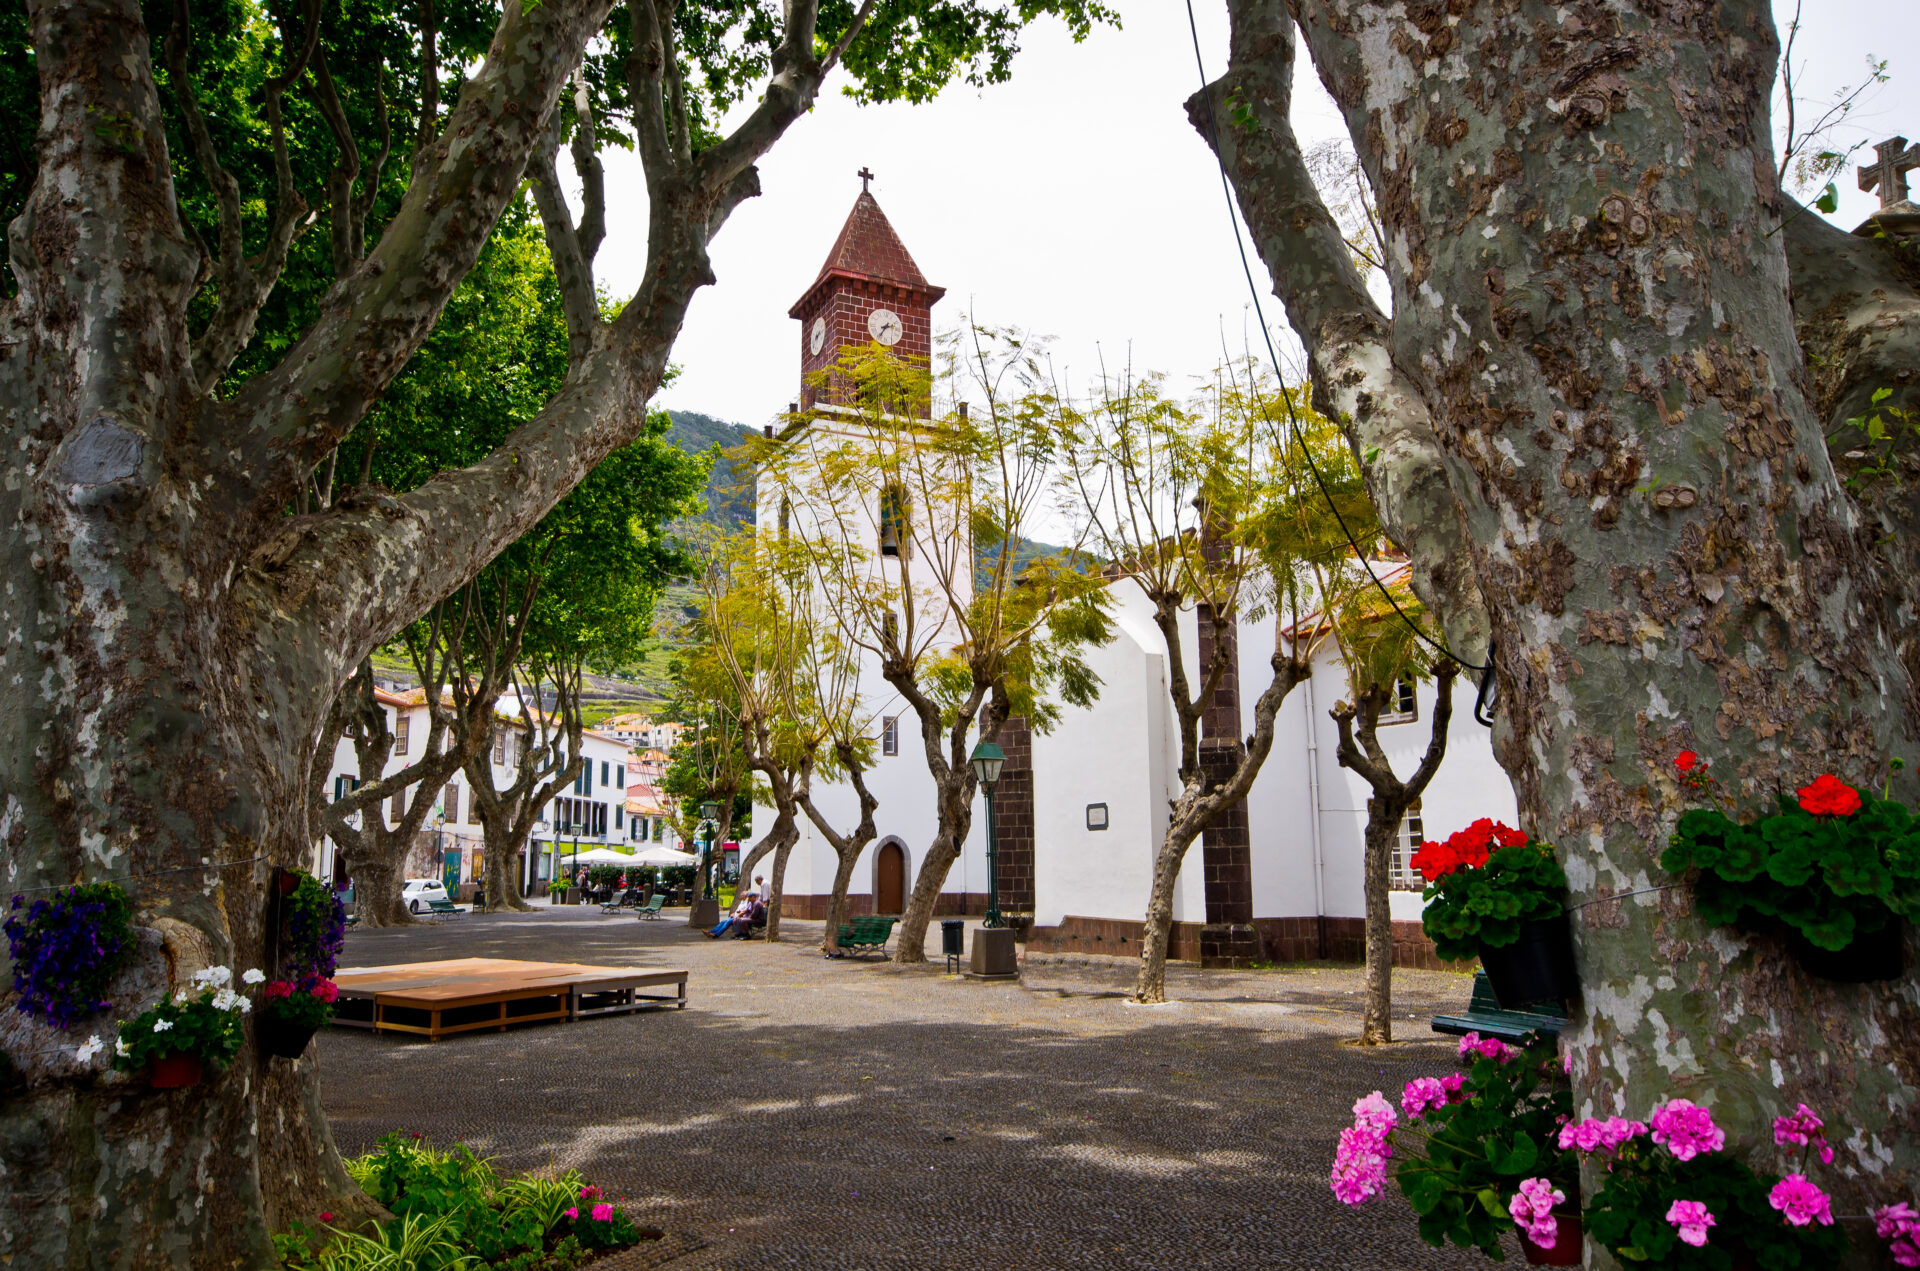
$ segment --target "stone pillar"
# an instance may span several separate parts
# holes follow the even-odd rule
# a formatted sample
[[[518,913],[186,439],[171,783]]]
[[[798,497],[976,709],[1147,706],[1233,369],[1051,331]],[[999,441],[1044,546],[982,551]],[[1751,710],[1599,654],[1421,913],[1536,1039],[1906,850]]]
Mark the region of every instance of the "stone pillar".
[[[1035,824],[1031,734],[1027,718],[1015,715],[1003,725],[998,741],[1006,758],[994,792],[1000,902],[1003,913],[1031,918],[1035,903]]]
[[[1244,799],[1227,808],[1202,835],[1202,858],[1206,921],[1200,933],[1200,961],[1202,968],[1244,969],[1261,955],[1258,933],[1253,924],[1250,835],[1247,807]],[[1223,783],[1231,774],[1245,748],[1241,731],[1236,626],[1230,624],[1223,636],[1227,644],[1227,669],[1201,722],[1200,761],[1211,785]],[[1203,674],[1214,653],[1213,609],[1202,604],[1197,612],[1199,648],[1196,673]]]

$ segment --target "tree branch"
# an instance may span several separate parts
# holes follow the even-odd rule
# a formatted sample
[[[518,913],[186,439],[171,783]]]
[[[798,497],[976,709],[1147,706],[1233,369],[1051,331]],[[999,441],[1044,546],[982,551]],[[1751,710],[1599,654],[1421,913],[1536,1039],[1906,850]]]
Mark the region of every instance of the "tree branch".
[[[1332,216],[1320,198],[1293,132],[1289,116],[1294,54],[1293,24],[1283,0],[1229,0],[1231,36],[1228,73],[1186,102],[1189,120],[1218,155],[1292,326],[1307,350],[1316,409],[1340,423],[1357,455],[1386,531],[1412,558],[1414,591],[1440,619],[1455,653],[1476,663],[1484,660],[1491,632],[1462,515],[1452,492],[1448,462],[1417,384],[1395,365],[1389,343],[1390,322],[1368,294]]]

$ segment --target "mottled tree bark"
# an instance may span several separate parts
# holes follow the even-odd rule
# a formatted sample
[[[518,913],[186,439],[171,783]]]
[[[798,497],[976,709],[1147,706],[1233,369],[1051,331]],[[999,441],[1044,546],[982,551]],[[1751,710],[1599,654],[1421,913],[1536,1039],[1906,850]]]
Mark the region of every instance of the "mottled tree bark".
[[[1768,103],[1779,48],[1768,7],[1757,0],[1687,0],[1650,9],[1621,4],[1382,7],[1356,0],[1297,0],[1293,11],[1372,180],[1389,247],[1392,362],[1419,385],[1463,505],[1494,636],[1506,763],[1527,829],[1558,844],[1570,878],[1583,994],[1567,1036],[1581,1111],[1643,1117],[1656,1100],[1680,1093],[1712,1105],[1738,1150],[1772,1163],[1769,1119],[1803,1099],[1843,1127],[1836,1213],[1911,1196],[1920,1155],[1920,1021],[1909,1005],[1914,982],[1844,987],[1803,974],[1779,938],[1707,927],[1682,888],[1621,896],[1672,882],[1656,863],[1685,799],[1670,762],[1686,746],[1714,757],[1726,793],[1751,809],[1825,771],[1875,785],[1900,739],[1909,680],[1888,626],[1889,588],[1829,453],[1806,382],[1788,294],[1787,215],[1772,161]],[[1245,20],[1285,38],[1268,0],[1232,0],[1238,57]]]
[[[733,208],[757,189],[753,164],[808,107],[830,62],[815,50],[812,3],[793,2],[766,92],[733,134],[696,156],[668,145],[660,35],[641,31],[634,95],[649,186],[648,269],[618,318],[598,324],[562,391],[486,460],[398,497],[366,489],[297,516],[302,490],[424,340],[518,187],[558,95],[607,17],[612,0],[509,1],[485,61],[474,68],[442,133],[417,155],[408,193],[376,244],[319,300],[316,323],[281,363],[222,400],[205,391],[252,316],[228,309],[220,336],[196,351],[186,317],[206,261],[181,226],[141,9],[133,0],[36,0],[28,7],[41,93],[36,184],[7,244],[19,294],[0,310],[0,426],[6,440],[0,511],[11,530],[0,550],[6,747],[0,747],[0,863],[13,889],[128,877],[140,927],[201,948],[205,961],[258,967],[270,868],[307,859],[312,756],[336,688],[367,653],[519,537],[601,458],[637,435],[693,292],[713,279],[706,248]],[[26,1084],[0,1110],[0,1256],[22,1266],[271,1267],[270,1231],[326,1208],[350,1222],[372,1206],[345,1176],[321,1118],[311,1063],[270,1071],[249,1047],[225,1074],[168,1095],[105,1071],[110,1053],[75,1064],[72,1037],[48,1033],[10,1051]],[[185,976],[150,933],[97,1028],[105,1035]],[[261,297],[272,254],[246,262]]]
[[[1361,1042],[1366,1045],[1391,1043],[1391,976],[1393,960],[1390,878],[1392,848],[1408,810],[1430,784],[1444,758],[1451,719],[1453,683],[1459,668],[1449,659],[1434,667],[1437,690],[1428,746],[1416,771],[1402,782],[1377,739],[1380,716],[1390,699],[1393,685],[1367,684],[1359,687],[1352,702],[1341,702],[1330,713],[1338,727],[1337,761],[1367,781],[1372,791],[1364,833],[1365,987]]]

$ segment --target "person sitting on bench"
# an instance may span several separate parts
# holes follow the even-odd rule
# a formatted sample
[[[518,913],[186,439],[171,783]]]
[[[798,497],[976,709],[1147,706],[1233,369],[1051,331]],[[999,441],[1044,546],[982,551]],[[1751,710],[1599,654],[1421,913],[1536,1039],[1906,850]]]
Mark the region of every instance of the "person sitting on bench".
[[[749,939],[758,931],[763,930],[767,921],[767,906],[756,893],[750,893],[748,911],[745,918],[733,925],[732,934],[740,939]]]
[[[748,896],[741,899],[730,915],[707,933],[710,938],[717,938],[723,935],[737,923],[745,923],[750,921],[752,898]]]

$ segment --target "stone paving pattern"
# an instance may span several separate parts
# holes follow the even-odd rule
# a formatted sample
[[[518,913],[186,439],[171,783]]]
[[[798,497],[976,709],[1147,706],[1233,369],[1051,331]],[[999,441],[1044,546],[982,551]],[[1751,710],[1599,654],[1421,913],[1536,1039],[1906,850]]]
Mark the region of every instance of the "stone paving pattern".
[[[710,941],[678,919],[648,923],[570,907],[524,915],[468,915],[406,929],[350,932],[342,966],[481,956],[691,968],[688,1008],[460,1036],[436,1044],[334,1029],[320,1035],[323,1098],[341,1151],[356,1155],[393,1128],[423,1132],[440,1146],[464,1141],[509,1170],[574,1167],[623,1196],[639,1217],[706,1246],[669,1262],[670,1268],[921,1270],[953,1268],[1339,1268],[1343,1271],[1482,1266],[1479,1253],[1424,1246],[1398,1193],[1356,1211],[1338,1204],[1326,1184],[1335,1139],[1356,1096],[1452,1066],[1452,1045],[1426,1028],[1435,1010],[1465,1005],[1468,979],[1445,972],[1395,971],[1396,1018],[1406,1042],[1369,1051],[1343,1043],[1357,1031],[1360,973],[1351,967],[1219,972],[1171,967],[1167,1007],[1128,1006],[1130,959],[1034,954],[1019,984],[982,984],[924,969],[820,958],[817,924],[787,921],[785,943]]]

